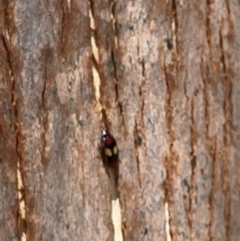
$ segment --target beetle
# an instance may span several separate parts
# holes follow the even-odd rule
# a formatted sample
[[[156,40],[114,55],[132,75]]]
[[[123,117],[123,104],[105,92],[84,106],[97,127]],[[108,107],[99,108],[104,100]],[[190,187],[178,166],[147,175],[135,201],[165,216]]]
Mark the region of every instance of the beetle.
[[[101,134],[99,146],[99,148],[104,166],[107,174],[110,180],[110,181],[112,188],[112,198],[115,199],[120,196],[119,195],[118,188],[119,168],[119,161],[120,163],[119,156],[119,151],[116,140],[115,139],[110,133],[107,129],[103,129]]]
[[[118,157],[119,152],[116,140],[115,139],[110,133],[108,130],[104,129],[101,134],[100,143],[100,150],[102,158],[105,164],[106,164],[110,167],[114,167],[114,163],[115,164],[119,162],[119,155]]]

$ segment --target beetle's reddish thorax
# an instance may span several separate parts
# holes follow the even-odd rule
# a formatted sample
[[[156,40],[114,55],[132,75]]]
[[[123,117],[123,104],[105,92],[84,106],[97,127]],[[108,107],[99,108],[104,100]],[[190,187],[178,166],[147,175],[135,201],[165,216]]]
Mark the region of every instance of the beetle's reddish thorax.
[[[106,136],[105,141],[106,145],[110,145],[115,142],[115,138],[114,140],[113,136],[111,136],[110,134]]]

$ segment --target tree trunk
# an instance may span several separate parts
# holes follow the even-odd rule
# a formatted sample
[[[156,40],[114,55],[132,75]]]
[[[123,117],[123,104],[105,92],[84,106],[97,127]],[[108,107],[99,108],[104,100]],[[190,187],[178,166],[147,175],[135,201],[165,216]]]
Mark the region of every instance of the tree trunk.
[[[239,202],[240,198],[240,104],[240,31],[240,4],[238,0],[215,1],[131,1],[96,0],[82,1],[36,1],[0,0],[0,187],[0,240],[42,241],[115,240],[134,241],[146,240],[153,241],[216,241],[220,240],[238,241],[240,236]],[[111,199],[112,185],[104,168],[98,148],[101,128],[108,128],[117,140],[120,155],[119,197],[121,208],[119,219],[121,235],[116,230],[112,218],[118,214],[113,213],[114,205]]]

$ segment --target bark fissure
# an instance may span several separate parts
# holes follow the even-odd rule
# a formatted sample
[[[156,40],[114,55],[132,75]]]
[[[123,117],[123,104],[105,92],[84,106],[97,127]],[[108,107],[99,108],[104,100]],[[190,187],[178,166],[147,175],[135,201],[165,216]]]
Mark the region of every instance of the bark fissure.
[[[172,16],[173,14],[172,24],[174,24],[174,26],[172,28],[172,36],[174,37],[175,43],[175,50],[178,57],[178,50],[179,52],[178,43],[178,23],[177,8],[177,4],[176,0],[172,0]]]
[[[125,126],[125,122],[124,117],[123,108],[120,100],[119,99],[119,88],[118,86],[119,82],[117,76],[117,69],[116,65],[115,58],[114,50],[112,48],[111,52],[111,56],[113,65],[115,84],[115,91],[117,104],[120,112],[120,114],[122,118],[122,122],[123,126]]]
[[[46,92],[47,78],[47,66],[45,66],[44,75],[44,80],[43,78],[44,84],[43,82],[43,87],[41,95],[43,111],[43,131],[42,136],[43,140],[42,155],[42,164],[45,164],[46,160],[46,151],[47,145],[46,134],[48,130],[48,114],[45,101],[46,95],[45,97]],[[46,62],[47,64],[47,61]]]
[[[206,131],[205,135],[206,141],[206,148],[208,152],[209,158],[212,162],[211,183],[211,189],[209,197],[209,211],[210,215],[209,222],[209,227],[208,232],[209,240],[212,241],[214,240],[214,235],[212,230],[214,219],[215,210],[216,204],[215,195],[216,191],[217,171],[217,154],[218,152],[217,139],[216,137],[214,138],[210,136],[210,111],[209,94],[210,90],[209,89],[209,81],[210,83],[209,74],[209,68],[205,61],[205,56],[202,55],[201,60],[201,71],[203,86],[203,92],[205,103],[205,125]]]
[[[112,0],[110,0],[110,10],[112,27],[113,37],[114,38],[113,45],[111,48],[111,57],[113,66],[113,70],[115,82],[115,87],[116,99],[120,114],[122,118],[122,123],[124,127],[125,125],[125,124],[123,108],[121,101],[119,99],[119,86],[118,88],[119,83],[119,79],[117,76],[117,69],[116,58],[116,54],[115,52],[118,47],[118,43],[117,28],[117,24],[115,14],[115,6],[116,2]]]
[[[61,1],[61,5],[62,16],[61,25],[61,51],[60,49],[62,56],[64,52],[65,40],[64,34],[65,28],[66,17],[65,6],[65,2],[67,1],[63,0]]]
[[[208,80],[209,72],[209,68],[206,63],[205,61],[205,57],[203,54],[201,57],[201,76],[203,84],[203,92],[205,103],[205,107],[204,114],[205,118],[206,136],[207,141],[209,141],[208,139],[210,138],[209,135],[210,130],[209,129],[210,118],[209,101],[209,87]]]
[[[176,173],[176,167],[178,159],[178,155],[174,147],[175,138],[175,134],[173,128],[173,114],[172,97],[175,86],[174,79],[175,77],[177,80],[177,76],[179,57],[178,29],[177,3],[176,0],[171,0],[171,31],[173,40],[174,52],[174,56],[173,61],[175,62],[168,66],[164,58],[164,63],[163,69],[165,78],[166,86],[166,98],[165,111],[166,115],[167,135],[169,139],[168,143],[169,147],[168,153],[165,159],[165,163],[164,164],[166,169],[165,190],[165,201],[167,205],[168,209],[168,223],[169,221],[168,228],[169,232],[167,234],[168,239],[175,240],[176,236],[173,230],[173,216],[171,210],[172,203],[171,198],[173,196],[174,176]],[[177,75],[173,76],[173,74],[174,73]]]
[[[141,168],[139,156],[139,146],[143,144],[144,153],[146,150],[146,136],[144,136],[145,131],[144,116],[144,101],[143,90],[145,83],[144,79],[139,87],[139,98],[141,105],[137,115],[140,119],[140,123],[138,124],[137,119],[135,119],[134,138],[135,151],[138,173],[139,187],[142,188],[141,179]],[[142,64],[143,66],[143,70],[144,68],[144,60]],[[139,131],[139,126],[140,124],[140,129]],[[143,72],[144,74],[144,69]],[[143,76],[144,78],[144,75]]]
[[[215,199],[215,195],[217,187],[217,177],[218,159],[218,149],[217,138],[215,138],[214,143],[211,150],[210,154],[212,157],[212,163],[211,184],[211,188],[209,198],[210,217],[209,228],[208,232],[209,240],[212,241],[214,240],[214,235],[212,231],[213,223],[214,219],[215,205],[216,204]]]
[[[205,23],[206,27],[206,37],[209,49],[210,51],[211,45],[211,22],[210,18],[211,14],[211,0],[206,0],[206,25]]]
[[[17,179],[18,203],[18,212],[16,218],[17,229],[16,231],[19,241],[27,240],[26,234],[27,234],[26,208],[26,195],[24,179],[24,165],[23,156],[21,148],[21,144],[22,142],[21,137],[21,133],[19,116],[18,107],[18,103],[16,91],[16,81],[14,73],[12,50],[12,43],[11,38],[10,25],[13,17],[9,16],[8,9],[8,2],[4,9],[4,17],[9,21],[6,25],[6,30],[2,37],[3,45],[7,54],[7,61],[9,72],[11,84],[11,103],[14,115],[14,121],[16,141],[16,145],[15,147],[18,161],[17,166],[17,171],[16,175]]]
[[[145,63],[144,58],[141,62],[142,68],[142,76],[144,79],[145,75]]]
[[[101,96],[100,87],[101,83],[100,74],[100,68],[99,63],[100,59],[99,54],[99,47],[97,41],[97,34],[95,18],[94,13],[94,0],[88,0],[89,6],[90,29],[92,33],[91,36],[92,58],[92,70],[95,89],[95,94],[97,105],[97,110],[100,114],[101,125],[103,129],[108,129],[108,125],[107,114],[105,108],[101,102]],[[118,180],[116,180],[116,171],[119,167],[113,169],[104,164],[105,170],[109,178],[111,188],[112,216],[111,215],[114,234],[114,240],[118,240],[122,241],[123,239],[122,227],[121,208],[120,197],[118,189]],[[115,48],[111,47],[110,52],[110,57],[112,62],[113,70],[113,76],[115,83],[115,89],[116,101],[121,115],[123,120],[124,125],[123,111],[122,106],[119,100],[119,95],[117,73],[117,67],[115,61],[115,56],[114,49]],[[112,5],[110,0],[110,13],[112,10]],[[112,14],[111,18],[114,16]]]
[[[173,121],[173,108],[171,103],[172,99],[173,85],[173,80],[168,72],[168,70],[165,61],[164,63],[164,72],[166,84],[166,98],[165,111],[166,115],[167,133],[167,134],[169,138],[168,144],[169,142],[169,148],[168,153],[165,159],[166,176],[165,183],[165,200],[168,204],[169,222],[169,232],[172,240],[174,239],[175,235],[173,231],[172,225],[173,219],[171,211],[171,205],[172,203],[171,198],[173,194],[173,190],[174,174],[176,170],[176,167],[177,155],[174,149],[175,134],[173,128],[172,129]]]
[[[117,57],[115,52],[118,47],[118,43],[117,30],[116,26],[117,26],[115,14],[115,6],[116,2],[113,0],[109,0],[110,7],[111,21],[112,25],[112,29],[114,40],[114,42],[111,47],[111,56],[113,67],[113,71],[115,83],[115,91],[116,99],[121,118],[122,118],[122,123],[123,127],[125,127],[125,123],[123,107],[121,102],[119,98],[119,79],[117,75],[117,66],[116,59]],[[112,214],[115,209],[117,211],[115,215],[119,216],[119,221],[115,222],[113,216],[112,219],[113,224],[114,228],[114,240],[119,240],[123,241],[123,229],[122,231],[123,224],[121,216],[122,215],[121,210],[121,205],[120,196],[118,191],[118,187],[116,186],[115,188],[118,194],[118,199],[115,200],[117,204],[116,206],[114,205],[112,207]],[[114,204],[114,200],[113,202],[112,200],[112,204]],[[115,207],[119,207],[117,208],[113,208]]]
[[[141,178],[141,173],[140,162],[139,158],[138,143],[139,137],[140,139],[139,134],[137,128],[137,124],[135,120],[134,138],[134,142],[135,152],[137,167],[138,173],[138,182],[140,189],[142,189]]]
[[[232,87],[231,80],[228,78],[226,62],[224,46],[223,45],[223,37],[220,28],[219,34],[221,53],[221,63],[223,72],[222,83],[224,95],[223,108],[225,119],[225,121],[223,127],[223,141],[224,145],[223,168],[223,172],[222,181],[223,189],[225,200],[225,208],[224,212],[226,225],[226,236],[228,241],[230,240],[231,215],[231,202],[230,193],[229,174],[229,170],[228,166],[229,162],[229,155],[230,151],[229,148],[231,144],[232,137],[231,134],[233,123],[232,112],[231,97]]]
[[[196,176],[196,167],[197,163],[195,149],[197,145],[197,135],[195,118],[194,109],[194,100],[192,96],[191,101],[191,128],[190,132],[191,138],[190,142],[191,148],[190,156],[191,160],[191,174],[189,200],[189,212],[188,219],[190,230],[191,234],[192,233],[193,227],[193,218],[194,210],[193,203],[195,199],[196,192],[195,188]]]
[[[141,70],[142,76],[142,81],[139,87],[139,94],[140,110],[138,111],[137,118],[138,116],[140,120],[140,123],[137,122],[137,119],[135,119],[135,133],[134,137],[135,143],[135,147],[136,159],[138,170],[139,184],[140,188],[142,188],[141,179],[141,168],[139,156],[139,151],[138,146],[143,144],[143,148],[145,153],[146,151],[146,139],[145,132],[144,113],[144,96],[143,94],[145,82],[145,62],[143,59],[141,62],[142,72]],[[139,124],[140,126],[140,131],[139,128]]]

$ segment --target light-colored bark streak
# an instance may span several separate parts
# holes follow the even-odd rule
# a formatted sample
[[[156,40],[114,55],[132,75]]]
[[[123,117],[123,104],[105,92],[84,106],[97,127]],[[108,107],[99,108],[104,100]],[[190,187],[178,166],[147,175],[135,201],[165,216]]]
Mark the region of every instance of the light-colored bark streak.
[[[115,48],[118,48],[119,44],[118,43],[117,33],[116,24],[116,20],[114,14],[114,9],[116,2],[112,0],[110,2],[111,21],[112,23],[112,29],[114,33],[114,40]]]
[[[119,198],[115,199],[117,200],[112,200],[112,221],[114,229],[114,241],[123,241],[122,224],[121,207]]]
[[[4,46],[6,50],[8,62],[10,78],[11,78],[11,103],[14,114],[14,119],[15,123],[14,123],[16,131],[15,130],[16,136],[16,152],[18,157],[17,168],[17,172],[16,174],[17,178],[18,200],[18,204],[17,229],[18,237],[20,241],[26,241],[27,239],[26,235],[27,231],[26,221],[25,192],[25,188],[23,178],[23,163],[21,149],[20,151],[21,139],[20,126],[18,112],[18,105],[16,95],[16,79],[15,81],[13,62],[12,55],[12,51],[11,32],[10,34],[8,27],[4,33],[3,38],[3,40]],[[7,15],[9,14],[7,10],[6,9],[5,13],[5,17],[8,19],[11,18]],[[6,8],[7,9],[7,5]]]
[[[20,164],[18,161],[17,174],[17,183],[18,193],[19,211],[19,220],[18,222],[20,230],[23,223],[23,220],[25,220],[26,216],[25,210],[26,211],[25,205],[24,194],[24,189],[22,177],[22,174],[20,170]],[[20,237],[20,241],[26,241],[26,233],[19,230],[20,234],[19,232]]]
[[[176,0],[172,0],[172,14],[173,16],[171,28],[172,33],[173,45],[173,47],[176,55],[178,52],[178,24],[177,15]]]
[[[96,43],[95,32],[95,20],[93,14],[92,4],[93,4],[90,0],[89,3],[89,10],[90,24],[90,28],[92,31],[91,38],[91,42],[93,58],[92,70],[94,86],[95,88],[96,107],[96,111],[99,113],[103,112],[102,111],[102,106],[100,100],[100,77],[99,72],[97,68],[97,64],[99,63],[99,51]]]
[[[167,240],[168,241],[172,241],[172,239],[170,233],[170,227],[169,212],[168,202],[165,202],[165,229]]]

